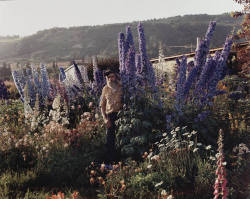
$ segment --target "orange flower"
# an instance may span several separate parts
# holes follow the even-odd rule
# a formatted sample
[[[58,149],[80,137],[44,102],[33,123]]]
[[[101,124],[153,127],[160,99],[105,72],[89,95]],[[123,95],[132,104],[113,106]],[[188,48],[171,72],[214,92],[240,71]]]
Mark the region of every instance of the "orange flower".
[[[99,183],[102,184],[103,184],[104,179],[102,177],[98,177]]]
[[[72,197],[73,199],[77,199],[79,192],[74,192],[72,195]]]
[[[122,192],[125,190],[126,186],[127,185],[123,184],[120,190]]]
[[[97,173],[96,172],[95,170],[91,170],[90,174],[93,176]]]
[[[124,182],[126,181],[122,180],[120,181],[121,185],[124,185],[126,183]]]
[[[90,179],[90,184],[94,184],[95,180],[92,176]]]

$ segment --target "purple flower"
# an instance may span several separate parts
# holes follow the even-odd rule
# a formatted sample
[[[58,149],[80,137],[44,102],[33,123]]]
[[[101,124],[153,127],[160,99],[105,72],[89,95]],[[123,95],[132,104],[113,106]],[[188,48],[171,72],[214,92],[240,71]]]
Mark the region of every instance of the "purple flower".
[[[206,87],[206,85],[208,81],[211,76],[212,75],[213,75],[214,70],[213,70],[216,66],[216,64],[210,55],[209,57],[208,55],[208,59],[204,66],[199,78],[198,82],[196,84],[195,91],[195,95],[197,95],[201,94],[201,93]]]
[[[125,68],[124,63],[125,65],[125,35],[123,33],[119,33],[118,44],[119,55],[119,59],[120,73],[122,74],[124,72]]]
[[[125,55],[129,50],[132,46],[134,49],[134,44],[133,37],[130,26],[127,26],[126,31],[126,38],[124,50]]]
[[[197,68],[198,73],[199,75],[206,61],[206,58],[209,51],[209,47],[210,41],[213,35],[214,29],[215,31],[216,22],[212,21],[213,22],[210,22],[208,29],[205,36],[205,39],[201,41],[196,50],[194,61],[195,68],[196,66]]]
[[[75,69],[74,72],[75,70],[75,75],[82,88],[84,87],[84,82],[80,71],[75,61],[73,61],[74,69]]]
[[[183,56],[180,66],[178,81],[177,80],[176,95],[178,99],[179,97],[179,100],[183,100],[184,94],[184,87],[186,80],[186,74],[187,62],[187,58],[184,56]]]
[[[36,98],[36,93],[35,86],[33,82],[32,75],[32,73],[30,69],[28,69],[26,70],[27,78],[28,93],[30,101],[31,102],[27,102],[30,104],[31,108],[33,108],[35,104]]]
[[[65,80],[66,79],[66,75],[64,69],[61,67],[59,67],[60,75],[59,74],[59,79],[61,82]]]
[[[210,99],[214,96],[216,95],[216,87],[219,81],[223,78],[224,78],[224,72],[227,59],[228,56],[231,48],[232,42],[232,38],[228,37],[226,40],[224,47],[219,58],[218,59],[216,66],[216,68],[214,74],[209,83],[208,90],[208,96]]]
[[[49,98],[51,96],[49,95],[50,89],[50,85],[49,78],[47,72],[46,66],[42,64],[40,66],[41,79],[42,81],[41,80],[42,95],[44,99],[47,97]]]
[[[105,83],[104,74],[103,76],[103,71],[98,68],[96,64],[95,63],[93,70],[94,81],[92,85],[92,89],[96,96],[100,96],[101,94],[103,86],[104,88]]]
[[[189,61],[191,62],[188,62],[187,66],[187,70],[189,73],[194,66],[194,62],[193,61]]]
[[[207,118],[210,113],[210,111],[204,111],[199,114],[198,115],[195,121],[203,121]]]
[[[190,90],[192,86],[192,85],[194,82],[197,76],[197,68],[195,67],[193,67],[189,73],[188,77],[184,85],[184,94],[185,98],[187,98]]]
[[[141,56],[142,68],[142,72],[144,72],[146,74],[148,70],[148,59],[146,51],[146,42],[145,38],[144,31],[143,27],[141,23],[139,23],[138,25],[138,29],[139,45],[139,51]]]
[[[140,54],[136,54],[135,62],[136,68],[136,73],[139,74],[141,73],[141,66],[142,68],[141,58]]]
[[[20,95],[20,97],[22,101],[23,103],[24,101],[24,90],[25,82],[23,82],[23,78],[22,78],[20,73],[18,71],[14,70],[13,72],[12,70],[12,76],[15,84]]]
[[[147,86],[151,87],[152,91],[155,92],[157,91],[156,84],[155,73],[151,63],[148,58],[146,51],[146,43],[143,26],[142,25],[140,22],[138,25],[139,49],[139,50],[141,58],[141,74],[143,75],[144,79],[145,85],[149,85]]]
[[[243,96],[244,95],[240,92],[234,92],[230,94],[229,95],[228,97],[234,100],[238,100],[242,98]]]
[[[175,106],[177,111],[181,114],[182,112],[181,110],[185,100],[184,97],[184,87],[186,80],[186,73],[187,63],[187,59],[184,55],[180,64],[179,75],[176,87],[176,95]]]

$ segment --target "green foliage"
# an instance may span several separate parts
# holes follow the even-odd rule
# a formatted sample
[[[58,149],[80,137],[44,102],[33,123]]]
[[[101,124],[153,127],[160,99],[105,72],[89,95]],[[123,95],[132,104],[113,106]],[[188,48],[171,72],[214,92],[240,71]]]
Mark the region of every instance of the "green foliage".
[[[215,164],[207,157],[201,156],[199,152],[194,152],[183,146],[177,149],[169,149],[166,151],[162,152],[158,155],[146,154],[143,162],[128,161],[126,166],[120,167],[119,169],[107,176],[106,181],[107,183],[104,188],[100,198],[106,195],[121,198],[158,198],[163,189],[170,195],[170,192],[176,198],[211,198],[213,189],[212,185],[214,182],[215,170]],[[122,188],[122,179],[126,187],[124,191]],[[186,139],[182,139],[183,142]]]
[[[17,100],[4,100],[6,101],[1,100],[0,103],[1,108],[0,111],[0,131],[2,131],[5,129],[8,131],[13,131],[18,133],[19,132],[23,132],[27,129],[27,125],[25,123],[25,119],[23,109],[23,104],[21,101]]]
[[[132,108],[128,108],[124,107],[118,114],[119,119],[116,121],[117,125],[118,131],[116,135],[116,141],[118,149],[120,150],[123,157],[132,157],[136,159],[140,159],[141,155],[148,150],[150,143],[154,142],[159,135],[161,130],[165,125],[164,117],[164,113],[155,105],[149,101],[145,98],[143,98],[137,104],[141,104]]]

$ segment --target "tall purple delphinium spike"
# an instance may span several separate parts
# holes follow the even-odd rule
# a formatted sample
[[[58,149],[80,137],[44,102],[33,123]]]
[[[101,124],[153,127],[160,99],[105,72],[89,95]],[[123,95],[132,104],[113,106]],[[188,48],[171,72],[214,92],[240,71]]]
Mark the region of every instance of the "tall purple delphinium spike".
[[[84,82],[80,71],[78,67],[78,66],[74,60],[73,63],[75,71],[75,75],[77,79],[80,84],[80,85],[83,89],[84,85]]]
[[[125,88],[129,89],[130,92],[129,93],[131,97],[134,93],[135,94],[136,75],[135,58],[135,50],[133,46],[131,46],[128,51],[125,64],[126,70],[127,82],[128,83],[124,85],[125,87]]]
[[[195,67],[193,67],[189,73],[186,81],[184,85],[184,93],[185,99],[188,97],[192,84],[195,80],[197,76],[197,68]]]
[[[209,47],[209,44],[215,30],[216,25],[216,21],[211,21],[209,25],[208,29],[205,35],[205,40],[207,40],[208,44],[207,44]]]
[[[128,51],[126,58],[125,65],[126,70],[126,74],[131,76],[135,76],[136,71],[135,62],[135,50],[133,46],[131,46]]]
[[[35,104],[36,98],[36,93],[35,86],[33,82],[32,73],[30,69],[26,69],[27,79],[28,93],[30,100],[30,102],[27,102],[30,104],[31,108],[33,108]]]
[[[189,73],[194,66],[194,62],[193,61],[189,61],[187,65],[187,70]]]
[[[134,47],[134,44],[132,32],[130,26],[127,26],[126,31],[126,38],[124,50],[125,55],[129,50],[131,47]]]
[[[124,33],[119,33],[118,43],[119,57],[119,68],[121,75],[122,75],[125,69],[124,65],[125,63],[125,37]]]
[[[177,77],[179,73],[180,67],[180,62],[179,58],[176,58],[176,65],[174,77],[174,80],[177,80]]]
[[[183,104],[185,99],[184,98],[184,87],[186,80],[186,73],[187,63],[187,59],[184,55],[183,57],[180,64],[179,75],[178,80],[176,86],[176,101],[175,99],[176,108],[178,112],[181,111],[182,104]]]
[[[59,79],[62,83],[66,78],[66,75],[64,69],[61,67],[59,67],[60,74],[59,75]]]
[[[93,89],[92,93],[95,92],[96,92],[96,96],[100,96],[102,91],[102,89],[105,84],[104,75],[103,76],[103,71],[101,70],[97,67],[97,63],[96,58],[93,58],[93,71],[94,81],[92,85],[92,91]]]
[[[156,82],[155,73],[152,65],[148,58],[146,50],[146,43],[143,26],[142,25],[140,22],[138,25],[139,49],[139,50],[141,57],[141,73],[144,77],[146,81],[146,85],[147,83],[150,88],[151,86],[151,88],[154,93],[157,92]]]
[[[140,54],[136,54],[135,61],[136,69],[136,73],[139,74],[141,73],[141,66],[142,68],[141,58]]]
[[[41,84],[39,78],[39,74],[35,67],[35,66],[32,65],[31,68],[32,68],[32,72],[35,86],[37,93],[41,91]]]
[[[141,72],[147,74],[148,70],[148,59],[146,51],[146,42],[145,38],[144,31],[143,27],[141,23],[139,23],[138,25],[138,29],[139,45],[139,50],[141,58],[141,63],[142,65]]]
[[[36,90],[36,94],[38,94],[39,102],[39,107],[42,107],[44,103],[44,100],[42,92],[41,84],[38,71],[37,70],[35,67],[35,66],[32,65],[31,68],[32,68],[32,72],[34,81],[35,88]]]
[[[24,86],[22,82],[21,83],[22,79],[19,74],[18,71],[14,70],[12,72],[12,76],[17,89],[20,95],[20,98],[23,103],[24,101]]]
[[[231,49],[232,43],[232,38],[228,36],[225,42],[224,47],[222,51],[219,59],[218,60],[214,74],[212,78],[209,83],[208,92],[208,96],[210,99],[214,96],[216,95],[216,87],[218,83],[223,78],[224,67],[226,67],[226,62]]]
[[[40,67],[41,79],[41,83],[42,93],[44,100],[47,96],[49,99],[50,85],[49,78],[47,72],[46,66],[43,64],[41,64]]]
[[[83,66],[81,71],[84,83],[88,84],[89,82],[88,73],[87,66],[84,66],[84,68]]]
[[[198,81],[196,84],[194,93],[197,97],[197,95],[202,95],[201,91],[202,92],[203,92],[206,86],[206,82],[207,82],[209,78],[212,74],[211,73],[214,66],[215,68],[215,64],[211,56],[208,56],[208,58],[205,64],[205,65],[202,70]]]
[[[210,23],[208,29],[205,36],[205,39],[201,41],[197,48],[195,53],[194,64],[197,69],[199,75],[206,61],[206,58],[209,51],[209,47],[210,41],[213,35],[214,30],[215,30],[216,23],[217,22],[213,21],[211,22]]]
[[[221,57],[223,58],[222,68],[222,72],[220,78],[221,81],[226,75],[227,71],[227,67],[226,63],[228,56],[230,52],[233,41],[232,38],[228,37],[226,38],[228,39],[226,39],[224,47],[221,53]]]

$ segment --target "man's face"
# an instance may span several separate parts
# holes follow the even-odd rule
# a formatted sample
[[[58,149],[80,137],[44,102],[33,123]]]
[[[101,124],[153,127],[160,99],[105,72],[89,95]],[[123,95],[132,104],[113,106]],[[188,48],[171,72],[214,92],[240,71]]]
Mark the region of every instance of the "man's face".
[[[107,78],[109,82],[115,82],[116,80],[116,75],[113,73],[112,73],[108,75]]]

